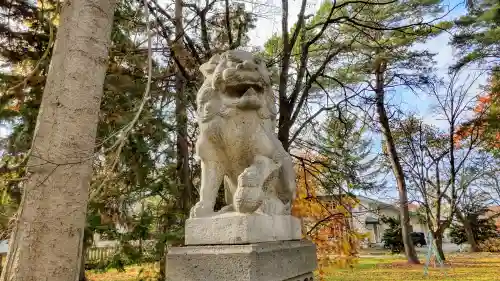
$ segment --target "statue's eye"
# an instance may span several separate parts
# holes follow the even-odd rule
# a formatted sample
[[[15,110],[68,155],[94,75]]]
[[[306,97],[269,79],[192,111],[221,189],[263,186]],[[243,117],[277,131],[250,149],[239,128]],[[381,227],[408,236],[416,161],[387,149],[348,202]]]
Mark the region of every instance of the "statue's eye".
[[[260,65],[262,61],[260,58],[254,58],[255,63],[258,65]]]

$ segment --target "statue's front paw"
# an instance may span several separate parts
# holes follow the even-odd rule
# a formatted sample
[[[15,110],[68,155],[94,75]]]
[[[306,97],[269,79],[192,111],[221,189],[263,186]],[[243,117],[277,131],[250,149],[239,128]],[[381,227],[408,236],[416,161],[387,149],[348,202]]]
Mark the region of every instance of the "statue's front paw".
[[[230,212],[234,212],[234,208],[232,204],[228,205],[227,205],[222,208],[216,213],[221,214]]]
[[[205,217],[210,216],[214,214],[214,210],[213,209],[202,202],[198,202],[191,208],[190,213],[190,218]]]
[[[239,175],[238,180],[238,187],[257,187],[260,185],[260,181],[259,176],[255,167],[251,167],[247,168]]]

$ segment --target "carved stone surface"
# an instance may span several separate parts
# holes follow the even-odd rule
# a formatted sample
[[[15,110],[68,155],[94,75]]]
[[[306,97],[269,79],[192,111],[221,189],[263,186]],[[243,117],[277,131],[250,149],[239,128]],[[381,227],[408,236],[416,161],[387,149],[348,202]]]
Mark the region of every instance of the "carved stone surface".
[[[197,110],[200,132],[196,145],[196,152],[201,161],[201,176],[200,199],[191,211],[191,218],[214,216],[214,206],[220,185],[223,181],[226,197],[226,206],[219,212],[260,213],[274,215],[290,215],[291,203],[295,196],[295,174],[290,156],[284,149],[275,132],[276,105],[271,86],[270,74],[262,61],[245,51],[232,50],[219,55],[215,55],[206,63],[200,67],[205,80],[197,95]]]
[[[185,230],[185,245],[210,245],[233,244],[246,244],[263,242],[293,240],[301,240],[301,224],[299,219],[288,215],[269,215],[253,214],[228,213],[206,218],[191,218],[186,221]]]
[[[273,242],[243,245],[194,246],[171,248],[168,252],[166,262],[166,269],[167,281],[307,281],[312,281],[312,273],[316,267],[315,245],[309,241],[282,241],[280,242]]]

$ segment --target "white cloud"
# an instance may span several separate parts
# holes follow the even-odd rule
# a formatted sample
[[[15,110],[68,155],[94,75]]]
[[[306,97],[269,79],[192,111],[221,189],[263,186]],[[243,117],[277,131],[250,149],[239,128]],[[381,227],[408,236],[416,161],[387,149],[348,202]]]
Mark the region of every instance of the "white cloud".
[[[0,125],[0,139],[7,137],[10,132],[9,128],[8,128],[4,126]]]
[[[251,1],[244,1],[249,9],[258,15],[258,17],[255,29],[249,32],[250,41],[250,45],[263,47],[266,42],[273,34],[277,33],[281,34],[281,20],[282,16],[281,1],[277,0],[255,0]],[[288,26],[290,29],[297,20],[297,16],[300,10],[302,0],[289,0],[288,3]],[[306,14],[313,13],[319,8],[323,0],[308,0],[306,6]]]

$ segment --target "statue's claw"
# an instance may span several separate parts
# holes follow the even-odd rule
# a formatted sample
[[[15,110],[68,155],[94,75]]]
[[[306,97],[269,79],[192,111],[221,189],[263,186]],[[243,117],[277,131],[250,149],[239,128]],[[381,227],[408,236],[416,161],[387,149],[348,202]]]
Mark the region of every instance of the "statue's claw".
[[[199,201],[191,208],[190,213],[190,218],[208,217],[209,216],[213,215],[215,213],[211,207],[205,205],[203,202]]]
[[[229,205],[227,205],[222,208],[217,213],[217,214],[221,214],[230,212],[234,212],[235,211],[233,205],[231,204]]]

